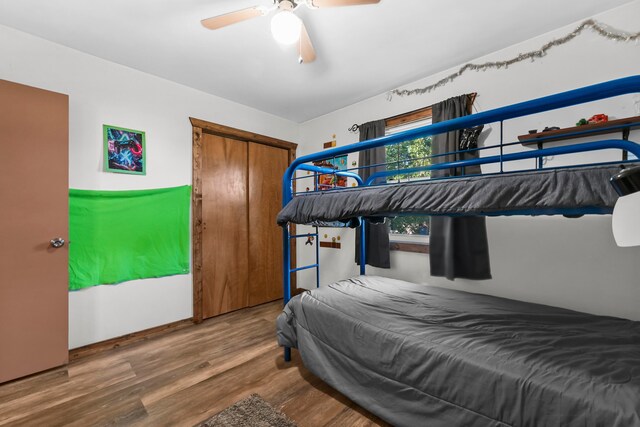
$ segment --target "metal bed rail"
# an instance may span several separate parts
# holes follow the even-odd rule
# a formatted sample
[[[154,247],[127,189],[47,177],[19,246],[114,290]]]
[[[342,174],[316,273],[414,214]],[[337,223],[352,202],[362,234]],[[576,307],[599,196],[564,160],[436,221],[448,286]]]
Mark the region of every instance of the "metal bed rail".
[[[537,169],[543,169],[543,157],[601,150],[616,149],[631,153],[640,160],[640,145],[626,140],[613,139],[533,150],[529,151],[504,154],[503,148],[517,143],[503,144],[503,124],[505,120],[516,118],[622,95],[640,92],[640,74],[593,85],[531,100],[409,130],[366,141],[334,148],[300,157],[294,160],[285,172],[282,181],[283,208],[295,195],[293,183],[302,178],[294,176],[299,169],[315,173],[312,177],[315,181],[314,191],[318,189],[318,174],[331,174],[355,179],[359,186],[374,185],[376,180],[387,177],[426,171],[461,168],[486,164],[500,164],[500,174],[509,173],[503,171],[503,164],[510,161],[530,159],[536,159]],[[478,151],[484,149],[499,149],[501,154],[464,160],[460,160],[398,170],[390,170],[374,173],[364,182],[352,169],[343,171],[308,164],[369,149],[400,143],[405,141],[496,122],[500,123],[500,144],[463,151]],[[298,268],[291,266],[291,239],[306,235],[290,235],[288,224],[283,229],[283,273],[284,305],[291,299],[291,274],[301,270],[315,268],[317,285],[319,287],[319,235],[316,227],[315,239],[316,251],[316,263]],[[360,274],[364,275],[366,262],[365,233],[366,221],[361,218],[360,233]],[[284,359],[290,361],[290,348],[284,347]],[[432,157],[460,154],[462,151],[438,154]]]
[[[442,170],[487,164],[503,163],[512,161],[543,157],[613,149],[630,152],[637,157],[640,152],[640,146],[632,141],[612,139],[587,143],[575,144],[567,146],[537,149],[532,151],[482,157],[476,159],[462,160],[444,163],[433,164],[426,166],[405,169],[400,171],[392,170],[377,172],[373,174],[365,181],[364,185],[368,186],[373,184],[376,179],[402,174],[409,174],[423,171],[438,170]],[[623,163],[626,161],[622,161],[618,163]]]

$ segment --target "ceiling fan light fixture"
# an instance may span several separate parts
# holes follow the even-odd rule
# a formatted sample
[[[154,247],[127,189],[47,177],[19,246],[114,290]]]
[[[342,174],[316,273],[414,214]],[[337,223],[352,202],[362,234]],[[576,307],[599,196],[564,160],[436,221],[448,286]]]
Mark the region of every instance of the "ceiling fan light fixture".
[[[300,36],[301,20],[292,12],[288,10],[282,10],[273,16],[271,23],[271,31],[274,38],[278,43],[290,45],[298,41]]]

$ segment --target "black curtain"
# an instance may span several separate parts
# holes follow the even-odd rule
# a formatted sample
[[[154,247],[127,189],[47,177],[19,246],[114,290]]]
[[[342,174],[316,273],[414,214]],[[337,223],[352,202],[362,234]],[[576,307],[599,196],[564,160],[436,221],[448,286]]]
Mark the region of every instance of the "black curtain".
[[[376,267],[385,268],[390,268],[389,231],[389,226],[386,222],[378,224],[373,224],[369,221],[366,221],[365,230],[366,264]],[[378,148],[361,151],[359,153],[359,167],[378,164],[383,164],[382,166],[378,166],[365,169],[360,169],[359,173],[364,181],[373,173],[386,170],[386,152],[385,147],[378,147]],[[363,124],[359,126],[360,133],[359,140],[364,141],[384,136],[385,134],[385,120],[379,120]],[[360,255],[359,251],[360,245],[360,227],[356,231],[356,247],[355,260],[358,265],[360,264]]]
[[[433,216],[430,221],[430,268],[432,276],[445,277],[450,280],[461,278],[480,280],[491,278],[485,217],[439,217]],[[468,114],[468,95],[461,95],[433,105],[433,123],[439,122],[463,116]],[[455,151],[459,150],[459,145],[461,130],[433,136],[432,149],[433,155]],[[475,174],[480,173],[480,166],[464,168],[466,170],[452,169],[431,172],[433,178],[466,174]],[[478,153],[453,154],[434,158],[432,163],[440,163],[477,157]]]

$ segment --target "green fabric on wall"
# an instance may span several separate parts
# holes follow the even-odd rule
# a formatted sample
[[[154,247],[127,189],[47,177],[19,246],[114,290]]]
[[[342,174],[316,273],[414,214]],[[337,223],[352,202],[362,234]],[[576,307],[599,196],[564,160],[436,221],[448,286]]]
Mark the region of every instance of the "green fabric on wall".
[[[75,290],[102,284],[113,284],[135,279],[157,277],[189,273],[189,214],[191,185],[172,188],[124,191],[99,191],[70,189],[69,202],[69,290]]]

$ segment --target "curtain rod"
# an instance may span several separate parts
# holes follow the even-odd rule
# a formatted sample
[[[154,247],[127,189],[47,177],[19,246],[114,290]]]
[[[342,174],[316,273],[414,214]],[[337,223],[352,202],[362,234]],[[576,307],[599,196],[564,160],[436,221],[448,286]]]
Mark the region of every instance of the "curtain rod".
[[[401,119],[408,116],[418,113],[425,110],[431,109],[432,105],[424,107],[414,110],[393,116],[388,117],[383,120],[387,121]],[[477,92],[473,92],[465,95],[469,98],[468,110],[469,108],[469,114],[471,114],[471,109],[475,100],[477,96]],[[359,131],[360,125],[354,124],[348,128],[348,131],[354,133]]]

